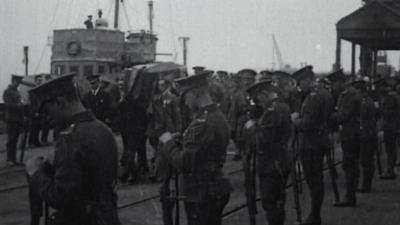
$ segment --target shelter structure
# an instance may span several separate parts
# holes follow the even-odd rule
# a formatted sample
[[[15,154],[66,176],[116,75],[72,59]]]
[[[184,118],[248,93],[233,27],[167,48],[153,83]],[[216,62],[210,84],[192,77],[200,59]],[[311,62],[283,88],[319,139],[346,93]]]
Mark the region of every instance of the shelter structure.
[[[339,20],[336,25],[337,32],[336,55],[335,69],[337,70],[341,68],[341,45],[343,40],[351,42],[352,46],[351,63],[351,71],[354,76],[355,73],[356,48],[359,44],[361,54],[360,59],[361,69],[372,65],[372,68],[365,70],[369,73],[364,75],[376,76],[378,57],[377,51],[382,50],[400,50],[400,0],[364,0],[365,4],[360,8]]]

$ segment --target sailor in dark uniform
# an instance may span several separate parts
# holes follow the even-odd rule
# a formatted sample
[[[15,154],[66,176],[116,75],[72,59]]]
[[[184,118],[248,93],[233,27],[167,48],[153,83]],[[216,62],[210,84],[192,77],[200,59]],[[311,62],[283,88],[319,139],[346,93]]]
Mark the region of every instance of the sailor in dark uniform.
[[[88,19],[84,21],[84,25],[85,25],[87,29],[93,29],[92,15],[88,15]]]
[[[112,109],[111,104],[111,98],[109,94],[103,89],[102,84],[100,79],[100,75],[95,74],[87,77],[88,82],[89,81],[91,88],[90,92],[87,93],[83,96],[82,101],[83,105],[88,109],[92,111],[96,118],[105,123],[110,125],[111,121]]]

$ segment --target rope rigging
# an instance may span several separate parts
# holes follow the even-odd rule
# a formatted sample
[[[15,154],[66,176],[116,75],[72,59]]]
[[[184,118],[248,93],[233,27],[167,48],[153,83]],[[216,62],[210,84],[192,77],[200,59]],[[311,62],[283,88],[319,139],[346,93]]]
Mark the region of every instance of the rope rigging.
[[[49,36],[52,31],[52,28],[54,25],[55,20],[59,6],[60,0],[57,0],[55,7],[54,11],[53,9],[53,15],[50,24],[48,31],[49,29],[47,36]],[[48,43],[45,43],[42,49],[41,54],[39,58],[39,60],[35,68],[34,73],[37,73],[39,67],[42,61],[46,50],[47,44]]]

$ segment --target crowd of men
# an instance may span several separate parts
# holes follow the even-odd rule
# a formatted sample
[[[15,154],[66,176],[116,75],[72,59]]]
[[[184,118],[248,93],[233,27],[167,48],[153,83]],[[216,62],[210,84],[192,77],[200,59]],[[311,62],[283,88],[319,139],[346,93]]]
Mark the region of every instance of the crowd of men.
[[[343,166],[345,181],[345,196],[333,204],[338,207],[353,207],[357,205],[356,192],[371,192],[377,154],[383,145],[386,152],[386,171],[381,175],[381,179],[395,179],[396,152],[400,123],[400,84],[396,78],[390,77],[373,80],[366,76],[347,76],[340,70],[323,77],[315,75],[310,65],[291,74],[281,71],[262,71],[258,73],[251,69],[244,69],[233,75],[225,71],[216,72],[200,67],[194,67],[194,75],[176,79],[168,75],[160,76],[152,86],[150,103],[146,103],[125,93],[123,76],[117,80],[118,87],[107,86],[97,74],[87,77],[92,90],[79,97],[72,75],[62,76],[31,89],[33,118],[44,113],[48,121],[53,121],[56,132],[56,148],[54,162],[39,158],[29,160],[26,165],[31,187],[30,193],[56,209],[55,224],[117,224],[115,181],[135,183],[144,177],[162,184],[160,190],[164,224],[172,224],[172,207],[182,199],[189,224],[221,224],[222,211],[229,201],[232,185],[223,172],[229,140],[233,140],[237,150],[232,160],[243,160],[246,188],[251,223],[254,224],[254,215],[250,209],[255,193],[255,176],[258,176],[258,187],[268,223],[272,225],[283,225],[285,220],[286,187],[288,180],[297,181],[296,174],[302,170],[310,191],[310,211],[304,219],[299,214],[297,220],[300,224],[313,225],[322,224],[321,209],[324,198],[323,166],[325,157],[332,163],[335,150],[335,137],[338,132],[343,154]],[[12,83],[2,96],[7,107],[6,116],[8,130],[7,159],[12,165],[16,160],[16,148],[20,119],[25,106],[17,90],[21,77],[12,76]],[[120,133],[123,141],[124,150],[120,160],[122,170],[117,174],[117,148],[111,131]],[[169,184],[172,177],[179,181],[179,196],[171,196]],[[154,150],[154,155],[148,160],[146,148],[147,139]]]

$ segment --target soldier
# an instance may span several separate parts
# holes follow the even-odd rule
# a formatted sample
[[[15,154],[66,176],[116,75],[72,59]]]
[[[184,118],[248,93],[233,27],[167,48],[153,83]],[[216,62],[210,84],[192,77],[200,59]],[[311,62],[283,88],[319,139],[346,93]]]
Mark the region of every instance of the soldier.
[[[149,170],[147,162],[146,147],[146,139],[147,141],[146,131],[148,124],[148,118],[146,108],[141,100],[135,99],[128,95],[127,94],[120,103],[118,109],[119,113],[119,130],[123,139],[124,149],[121,158],[122,171],[119,177],[120,181],[124,183],[128,181],[130,183],[136,182],[140,173],[144,173]],[[136,156],[139,165],[136,167]]]
[[[279,92],[279,96],[283,101],[289,105],[291,113],[300,111],[301,103],[300,94],[299,96],[298,91],[296,87],[296,82],[291,75],[285,72],[281,71],[275,71],[272,76],[272,78],[276,84],[278,88]]]
[[[360,159],[362,171],[362,180],[360,188],[357,190],[360,192],[370,192],[375,169],[375,152],[377,148],[377,126],[376,128],[377,119],[376,110],[374,102],[368,94],[368,83],[365,79],[360,79],[351,83],[356,89],[360,90],[361,95],[360,116]]]
[[[337,105],[340,94],[344,91],[345,87],[346,77],[341,68],[340,70],[339,70],[327,75],[326,77],[329,81],[330,83],[332,96],[334,100],[335,106]]]
[[[75,225],[98,224],[120,224],[116,208],[117,198],[115,188],[117,173],[117,145],[110,129],[94,117],[92,113],[85,110],[77,95],[74,80],[74,75],[70,74],[55,79],[30,90],[30,94],[37,100],[38,106],[43,105],[48,114],[62,129],[57,140],[55,149],[54,162],[50,163],[51,159],[46,160],[42,157],[31,159],[26,164],[26,170],[30,180],[31,190],[51,207],[57,210],[52,217],[51,224]]]
[[[175,135],[168,132],[164,133],[159,139],[163,146],[161,151],[172,165],[180,173],[182,194],[189,225],[201,225],[210,224],[217,225],[221,224],[223,209],[229,200],[230,192],[232,189],[230,181],[223,174],[223,166],[226,159],[226,150],[230,137],[229,126],[224,116],[212,100],[208,88],[208,80],[209,72],[206,71],[199,74],[176,80],[181,95],[193,114],[193,120],[183,134],[180,148],[176,143]]]
[[[179,106],[179,100],[177,96],[171,92],[172,85],[174,73],[161,78],[159,78],[157,86],[154,94],[153,99],[148,109],[149,117],[149,123],[147,129],[147,134],[150,143],[155,151],[155,155],[152,160],[154,165],[154,161],[157,154],[159,142],[159,138],[163,133],[167,131],[173,133],[180,132],[182,131],[181,114]]]
[[[87,29],[93,29],[92,15],[88,15],[87,20],[84,21],[84,23]]]
[[[290,116],[289,106],[285,103],[277,102],[278,94],[278,90],[271,84],[272,80],[265,80],[258,83],[249,88],[247,91],[257,104],[263,108],[263,113],[259,118],[250,120],[246,123],[245,128],[250,134],[249,138],[255,136],[256,147],[257,169],[260,185],[260,193],[262,201],[262,205],[267,215],[267,220],[269,225],[283,225],[285,218],[286,185],[290,169],[288,147],[288,141],[291,133]]]
[[[196,66],[192,67],[192,68],[194,72],[194,74],[197,74],[205,70],[205,67],[201,66]]]
[[[400,125],[400,120],[399,116],[400,112],[400,107],[397,96],[395,92],[388,84],[386,79],[382,79],[375,82],[375,83],[378,88],[380,99],[380,111],[382,118],[382,123],[384,135],[384,141],[387,158],[387,164],[386,173],[381,176],[381,179],[395,179],[395,175],[394,168],[396,160],[396,139]]]
[[[7,150],[7,165],[11,166],[18,165],[16,158],[16,152],[18,140],[20,134],[24,119],[24,111],[25,105],[18,90],[18,87],[22,81],[23,77],[12,74],[11,83],[3,93],[3,99],[6,108],[5,113],[5,120],[7,124],[7,142],[6,146]]]
[[[244,125],[249,118],[249,108],[250,100],[248,95],[245,90],[254,84],[257,73],[253,70],[249,69],[243,69],[238,72],[237,76],[239,80],[236,89],[233,94],[229,112],[228,115],[228,120],[231,126],[232,134],[232,139],[234,140],[237,150],[236,154],[234,155],[233,160],[240,160],[242,157],[242,153],[244,150],[244,146],[243,129]]]
[[[295,72],[292,76],[297,82],[301,94],[305,99],[302,103],[300,114],[297,112],[292,113],[292,119],[299,136],[299,147],[301,160],[306,181],[310,190],[311,200],[311,211],[302,224],[311,225],[317,225],[321,224],[321,217],[320,212],[323,201],[324,195],[323,168],[323,161],[324,155],[329,149],[329,139],[328,135],[327,124],[333,105],[333,101],[330,93],[323,89],[316,89],[314,81],[314,74],[311,66],[307,66]]]
[[[111,119],[110,117],[111,113],[110,114],[111,106],[111,99],[108,93],[107,93],[103,90],[102,85],[100,79],[100,75],[91,75],[86,78],[89,82],[91,87],[91,91],[85,94],[82,99],[82,102],[85,107],[93,112],[97,119],[107,124],[108,125],[110,125]]]
[[[39,136],[42,125],[43,115],[39,110],[32,111],[31,114],[31,121],[29,135],[29,146],[32,147],[37,147],[41,146],[41,144],[39,140]],[[42,76],[40,75],[36,75],[34,78],[35,85],[38,86],[42,84],[43,80]]]
[[[360,109],[362,100],[360,91],[351,84],[343,91],[338,100],[338,111],[332,114],[331,120],[336,124],[341,125],[340,135],[343,154],[343,162],[342,167],[345,173],[346,191],[345,199],[340,202],[335,203],[334,206],[339,207],[352,207],[356,206],[356,193],[359,175],[360,155],[360,117],[361,113]]]

